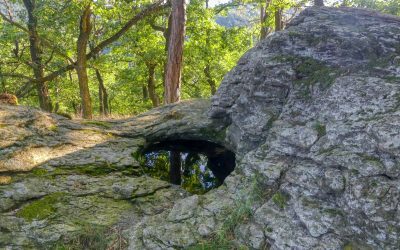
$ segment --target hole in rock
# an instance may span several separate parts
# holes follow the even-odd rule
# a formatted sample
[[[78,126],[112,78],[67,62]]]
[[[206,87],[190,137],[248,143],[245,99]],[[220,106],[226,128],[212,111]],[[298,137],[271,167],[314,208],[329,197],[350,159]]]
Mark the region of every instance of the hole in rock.
[[[221,185],[225,179],[233,170],[235,166],[235,154],[222,146],[208,141],[192,140],[169,140],[151,144],[142,151],[140,159],[143,171],[153,177],[170,182],[177,185],[181,185],[186,190],[195,194],[202,194]]]

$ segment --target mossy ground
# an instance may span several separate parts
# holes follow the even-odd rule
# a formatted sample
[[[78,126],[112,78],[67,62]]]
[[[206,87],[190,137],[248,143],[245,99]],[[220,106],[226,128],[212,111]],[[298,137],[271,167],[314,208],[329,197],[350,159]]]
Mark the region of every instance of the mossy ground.
[[[17,212],[17,216],[25,219],[26,220],[31,221],[35,219],[38,220],[42,220],[52,215],[56,212],[55,204],[62,201],[62,199],[65,195],[65,193],[59,192],[51,194],[50,194],[38,200],[36,200],[25,206]]]

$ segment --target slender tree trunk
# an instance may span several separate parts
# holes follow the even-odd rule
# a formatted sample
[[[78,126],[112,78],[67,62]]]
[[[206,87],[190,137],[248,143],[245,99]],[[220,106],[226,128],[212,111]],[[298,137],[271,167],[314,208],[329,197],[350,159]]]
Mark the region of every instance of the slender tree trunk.
[[[164,104],[179,102],[180,98],[181,70],[182,66],[185,26],[186,17],[185,8],[185,0],[172,0],[172,11],[169,26],[170,27],[169,31],[168,52],[165,76],[164,97]],[[171,151],[170,160],[171,161],[170,168],[170,179],[173,184],[181,184],[181,175],[180,152],[176,151]]]
[[[275,31],[279,31],[283,29],[282,14],[282,9],[279,9],[275,11]]]
[[[104,81],[101,74],[99,69],[96,68],[95,70],[97,81],[98,79],[99,87],[99,110],[101,115],[104,116],[108,116],[108,96],[107,91],[104,84]]]
[[[323,6],[324,6],[324,1],[322,0],[314,0],[314,6],[320,6],[318,7]]]
[[[209,55],[207,56],[206,65],[204,69],[204,73],[206,77],[208,83],[210,87],[211,94],[214,95],[216,92],[216,83],[211,74],[211,66],[210,57]],[[210,34],[211,30],[207,28],[206,33],[206,47],[207,51],[210,51]],[[209,2],[210,1],[206,0],[206,9],[210,8],[209,7]]]
[[[267,5],[265,7],[261,5],[260,12],[260,21],[261,25],[260,36],[260,40],[264,39],[268,34],[269,32],[269,27],[265,26],[265,22],[267,21],[268,17],[268,8],[271,2],[271,0],[266,0],[265,4]]]
[[[144,84],[143,83],[142,88],[143,100],[146,101],[149,99],[149,94],[147,86]]]
[[[28,14],[28,24],[30,48],[30,52],[32,63],[31,65],[34,73],[35,79],[38,80],[36,83],[36,87],[38,94],[40,108],[51,113],[52,109],[52,105],[51,100],[49,94],[47,83],[39,80],[44,77],[44,67],[42,61],[42,54],[40,46],[40,42],[37,30],[37,19],[34,14],[35,8],[35,0],[23,0],[24,4]]]
[[[208,61],[205,68],[204,67],[204,72],[207,79],[207,81],[210,87],[211,93],[213,95],[215,94],[217,89],[216,87],[216,83],[214,79],[212,77],[210,70],[210,64]]]
[[[6,80],[5,78],[1,76],[2,74],[2,69],[0,64],[0,78],[1,86],[2,86],[0,92],[1,93],[5,93],[7,92],[6,85]]]
[[[77,44],[77,59],[75,68],[78,75],[79,86],[81,99],[83,110],[83,117],[86,119],[92,119],[92,106],[90,94],[88,85],[87,64],[86,50],[91,30],[91,24],[90,20],[91,14],[91,7],[89,4],[85,9],[81,17],[80,24],[79,28],[80,32]]]
[[[167,58],[168,58],[169,43],[171,32],[172,19],[172,15],[170,12],[170,14],[168,17],[168,22],[167,27],[163,33],[163,34],[165,38],[165,50],[167,54]],[[166,80],[166,74],[167,70],[168,60],[166,60],[167,61],[164,61],[163,69],[164,67],[163,82],[164,91],[163,95],[165,98]],[[165,104],[165,99],[164,102]]]
[[[157,107],[160,105],[160,101],[158,95],[157,97],[155,82],[155,71],[156,65],[154,64],[146,64],[148,69],[148,78],[147,87],[148,93],[153,105],[153,107]]]
[[[170,169],[169,173],[170,181],[172,184],[179,185],[181,184],[181,163],[180,152],[175,151],[171,151],[170,154]]]
[[[181,70],[182,66],[183,47],[184,43],[185,23],[186,18],[185,15],[185,0],[172,0],[172,7],[171,26],[169,42],[168,49],[168,54],[166,71],[165,78],[165,95],[164,102],[165,104],[177,102],[181,99],[180,98]]]

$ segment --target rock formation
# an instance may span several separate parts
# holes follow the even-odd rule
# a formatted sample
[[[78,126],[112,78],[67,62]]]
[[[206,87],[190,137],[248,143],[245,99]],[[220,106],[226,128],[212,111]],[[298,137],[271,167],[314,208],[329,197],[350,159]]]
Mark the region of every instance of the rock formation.
[[[87,228],[102,227],[109,244],[118,244],[129,249],[169,249],[211,245],[223,247],[244,246],[254,249],[399,249],[400,242],[400,19],[361,9],[308,8],[292,21],[286,30],[272,34],[243,56],[236,67],[226,76],[212,101],[189,101],[162,107],[130,119],[106,122],[78,122],[25,107],[0,106],[0,177],[8,180],[0,183],[0,247],[25,248],[39,248],[68,244],[72,238],[96,237]],[[142,175],[139,164],[132,155],[143,145],[168,139],[205,140],[223,145],[236,152],[237,166],[222,186],[203,195],[191,195],[180,188]]]

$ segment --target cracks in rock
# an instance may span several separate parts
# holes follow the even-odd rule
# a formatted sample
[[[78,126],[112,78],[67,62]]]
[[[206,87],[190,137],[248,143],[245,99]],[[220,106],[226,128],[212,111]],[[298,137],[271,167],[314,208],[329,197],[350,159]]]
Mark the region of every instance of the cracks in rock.
[[[150,192],[146,193],[132,194],[132,199],[145,197],[148,196],[153,195],[158,191],[163,189],[167,189],[171,187],[171,185],[164,185],[166,186],[161,186],[154,189]]]
[[[21,201],[17,201],[13,199],[12,200],[16,202],[13,206],[6,210],[2,211],[0,211],[1,214],[12,213],[14,213],[15,210],[19,209],[25,205],[41,199],[50,194],[47,194],[43,195],[26,199]]]

